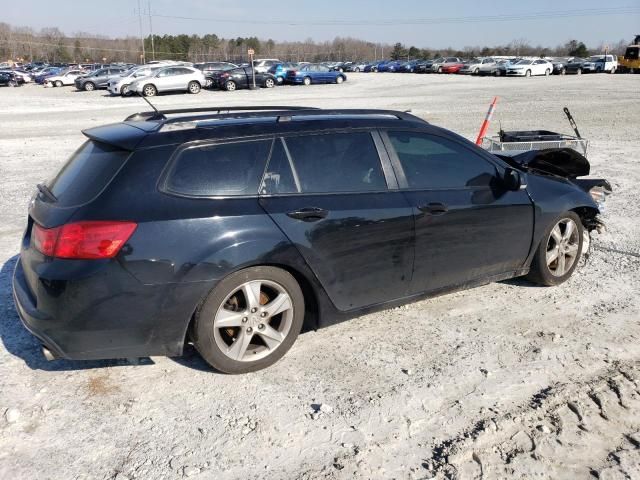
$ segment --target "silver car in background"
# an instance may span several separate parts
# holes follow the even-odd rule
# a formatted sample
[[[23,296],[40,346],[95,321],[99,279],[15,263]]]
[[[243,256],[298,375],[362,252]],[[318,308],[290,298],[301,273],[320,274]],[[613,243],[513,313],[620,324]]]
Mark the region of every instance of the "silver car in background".
[[[159,65],[155,64],[153,65],[148,65],[140,67],[135,67],[122,73],[121,75],[110,79],[107,85],[108,91],[113,95],[127,96],[131,94],[129,87],[131,83],[141,78],[150,76],[155,72],[162,68],[167,67],[164,65]]]
[[[131,93],[147,96],[154,96],[159,93],[175,91],[182,91],[194,94],[199,93],[206,81],[203,72],[195,68],[186,66],[165,66],[153,72],[148,76],[142,77],[137,79],[130,84],[128,88]]]

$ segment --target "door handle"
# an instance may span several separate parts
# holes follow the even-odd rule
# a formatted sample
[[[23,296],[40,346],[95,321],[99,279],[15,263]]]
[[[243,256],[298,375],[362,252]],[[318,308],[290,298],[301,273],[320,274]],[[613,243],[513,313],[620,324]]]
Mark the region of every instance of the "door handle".
[[[318,207],[306,207],[301,209],[286,213],[288,214],[286,215],[292,218],[309,222],[320,220],[326,217],[330,213],[326,210]]]
[[[440,215],[445,214],[448,210],[447,206],[441,203],[428,203],[430,204],[423,205],[416,207],[423,212],[432,215]]]

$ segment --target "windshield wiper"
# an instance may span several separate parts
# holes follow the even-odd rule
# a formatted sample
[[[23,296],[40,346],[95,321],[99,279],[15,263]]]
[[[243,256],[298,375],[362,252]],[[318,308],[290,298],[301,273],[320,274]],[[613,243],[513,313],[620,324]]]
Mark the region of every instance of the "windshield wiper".
[[[54,203],[58,201],[57,197],[53,194],[49,188],[43,183],[39,183],[38,185],[37,183],[37,188],[41,194],[47,198],[50,201]]]

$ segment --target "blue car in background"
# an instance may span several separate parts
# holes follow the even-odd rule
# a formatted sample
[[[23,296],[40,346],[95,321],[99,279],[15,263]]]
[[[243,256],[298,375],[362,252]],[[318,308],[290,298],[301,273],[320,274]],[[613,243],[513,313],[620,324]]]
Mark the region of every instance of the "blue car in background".
[[[59,67],[46,67],[33,76],[33,81],[38,84],[43,84],[49,76],[57,75],[62,72],[63,68]]]
[[[403,73],[414,73],[416,72],[416,68],[420,60],[411,60],[413,61],[404,62],[397,71]]]
[[[286,62],[282,62],[284,63],[279,63],[272,66],[268,71],[270,73],[275,76],[277,83],[280,84],[284,83],[288,70],[294,70],[300,66],[296,63]]]
[[[342,84],[347,78],[343,72],[335,71],[324,65],[320,64],[309,64],[303,66],[298,69],[294,69],[287,71],[285,79],[286,83],[308,85],[326,83],[335,83]]]
[[[390,61],[383,64],[379,64],[378,68],[378,72],[395,72],[399,71],[399,70],[405,62],[401,61]]]

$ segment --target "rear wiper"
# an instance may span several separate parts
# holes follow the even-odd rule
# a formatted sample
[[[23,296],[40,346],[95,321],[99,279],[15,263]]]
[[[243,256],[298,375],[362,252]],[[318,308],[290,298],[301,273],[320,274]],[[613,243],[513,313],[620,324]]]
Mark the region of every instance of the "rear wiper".
[[[39,183],[38,185],[37,183],[37,188],[42,195],[46,197],[49,201],[53,202],[57,202],[58,200],[57,198],[51,191],[44,183]]]

